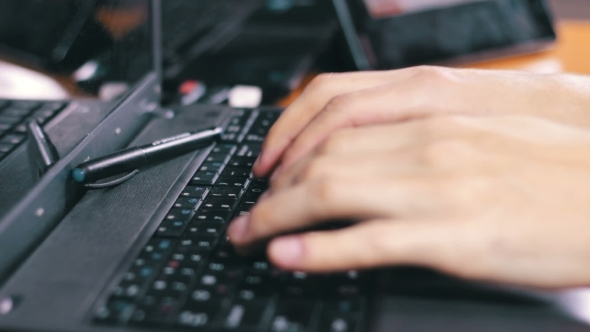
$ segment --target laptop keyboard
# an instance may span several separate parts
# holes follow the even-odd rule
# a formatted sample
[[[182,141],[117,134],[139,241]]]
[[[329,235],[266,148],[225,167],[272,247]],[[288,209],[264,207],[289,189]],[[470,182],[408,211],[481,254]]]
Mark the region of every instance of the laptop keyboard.
[[[371,276],[367,273],[355,271],[325,275],[316,275],[278,270],[264,256],[242,257],[237,255],[225,235],[226,228],[233,217],[246,214],[269,185],[266,181],[253,178],[250,170],[260,150],[263,139],[280,113],[275,111],[253,111],[239,110],[234,114],[221,142],[211,152],[181,193],[152,237],[93,315],[95,323],[159,329],[208,331],[212,330],[293,332],[304,331],[338,332],[361,331],[365,320],[367,300]]]
[[[5,100],[0,100],[0,161],[5,158],[21,144],[26,138],[26,121],[32,118],[36,118],[39,123],[43,125],[50,121],[56,114],[67,105],[62,102],[13,101]]]

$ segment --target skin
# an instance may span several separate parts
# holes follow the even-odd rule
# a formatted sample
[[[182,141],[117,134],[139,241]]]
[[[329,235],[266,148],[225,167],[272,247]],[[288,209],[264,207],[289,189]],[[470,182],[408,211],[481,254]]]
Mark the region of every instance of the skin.
[[[272,238],[267,250],[273,263],[284,269],[323,272],[404,264],[425,266],[464,278],[547,288],[590,285],[590,222],[590,186],[580,185],[590,181],[590,118],[583,110],[590,108],[590,79],[566,75],[542,76],[519,73],[445,69],[423,67],[390,72],[349,74],[326,76],[313,83],[274,126],[264,145],[263,153],[254,170],[257,176],[267,176],[274,170],[270,190],[252,210],[250,215],[236,219],[227,232],[238,249]],[[341,230],[303,232],[293,235],[285,234],[334,219],[354,220],[355,225]]]
[[[304,156],[338,129],[401,121],[434,115],[458,114],[481,115],[517,114],[538,116],[562,122],[590,127],[588,108],[590,104],[590,78],[571,75],[536,75],[519,72],[440,68],[424,66],[399,70],[379,72],[364,72],[337,74],[322,74],[310,83],[302,95],[287,109],[268,134],[259,160],[253,170],[257,177],[268,177],[276,166],[287,167]]]

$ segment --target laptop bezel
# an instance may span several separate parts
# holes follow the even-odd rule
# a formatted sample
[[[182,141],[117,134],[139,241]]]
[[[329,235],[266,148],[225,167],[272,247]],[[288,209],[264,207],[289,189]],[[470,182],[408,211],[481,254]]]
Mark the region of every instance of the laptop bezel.
[[[150,118],[150,114],[159,107],[161,93],[162,61],[161,38],[161,0],[149,0],[152,43],[152,55],[153,67],[120,101],[97,127],[71,152],[54,165],[20,202],[7,213],[0,221],[0,287],[18,267],[35,249],[83,195],[85,190],[71,181],[70,170],[83,161],[92,157],[106,154],[123,147],[133,139]]]
[[[526,54],[542,51],[551,48],[555,43],[558,37],[555,28],[555,21],[551,13],[547,0],[531,0],[538,1],[552,30],[551,35],[542,38],[530,40],[522,43],[465,54],[454,57],[432,61],[426,64],[433,65],[453,66],[493,59]],[[356,69],[361,71],[372,70],[394,69],[382,66],[374,54],[368,54],[365,50],[359,36],[354,20],[352,8],[350,6],[349,0],[332,0],[334,6],[349,49],[351,53],[352,60]]]

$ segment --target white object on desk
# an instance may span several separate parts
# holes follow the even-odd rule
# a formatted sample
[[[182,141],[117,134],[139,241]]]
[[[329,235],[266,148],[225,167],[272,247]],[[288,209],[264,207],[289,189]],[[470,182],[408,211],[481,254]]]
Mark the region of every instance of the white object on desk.
[[[0,98],[13,99],[63,99],[69,96],[67,92],[54,80],[44,75],[28,69],[26,69],[0,60]]]
[[[261,88],[254,86],[237,85],[230,90],[229,95],[229,106],[237,108],[254,108],[259,106],[262,101],[263,93]]]

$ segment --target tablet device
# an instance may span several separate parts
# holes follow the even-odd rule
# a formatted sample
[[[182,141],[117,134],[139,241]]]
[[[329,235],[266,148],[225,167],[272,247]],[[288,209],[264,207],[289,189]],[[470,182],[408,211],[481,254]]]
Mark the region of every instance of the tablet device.
[[[556,38],[553,22],[546,0],[332,0],[334,4],[356,67],[360,70],[399,68],[423,64],[444,64],[466,62],[537,51],[551,46]]]

